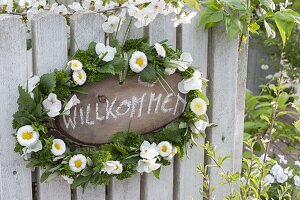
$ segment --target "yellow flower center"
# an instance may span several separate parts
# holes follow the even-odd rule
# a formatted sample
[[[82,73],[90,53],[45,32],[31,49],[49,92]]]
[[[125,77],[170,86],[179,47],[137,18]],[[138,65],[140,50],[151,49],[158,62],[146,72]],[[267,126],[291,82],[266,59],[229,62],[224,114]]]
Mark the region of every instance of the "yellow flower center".
[[[81,80],[83,77],[81,73],[78,73],[78,78]]]
[[[77,63],[73,63],[73,65],[76,69],[78,66],[78,64]]]
[[[76,160],[75,162],[75,166],[78,168],[80,168],[82,164],[82,161],[80,160]]]
[[[61,148],[60,144],[56,143],[54,145],[55,149],[60,150]]]
[[[22,133],[22,138],[25,140],[29,140],[33,138],[33,133],[31,132],[26,132]]]
[[[166,145],[162,146],[162,147],[161,151],[165,153],[166,151],[167,153],[167,149],[168,149]]]
[[[203,104],[199,102],[197,102],[194,104],[196,109],[201,110],[202,110],[203,106]]]
[[[136,60],[136,64],[140,66],[140,67],[144,64],[144,60],[141,58],[137,58]]]

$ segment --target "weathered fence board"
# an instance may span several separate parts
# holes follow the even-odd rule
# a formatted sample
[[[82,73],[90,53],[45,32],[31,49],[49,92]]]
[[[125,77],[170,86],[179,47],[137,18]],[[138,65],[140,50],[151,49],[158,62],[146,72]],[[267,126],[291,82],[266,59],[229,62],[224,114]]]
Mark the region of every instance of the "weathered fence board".
[[[199,164],[204,165],[204,152],[201,146],[204,142],[204,138],[200,137],[196,141],[198,144],[198,146],[194,146],[193,149],[188,150],[188,157],[185,157],[181,162],[177,156],[175,162],[175,169],[174,190],[175,193],[174,200],[195,199],[199,200],[202,199],[201,195],[199,191],[202,184],[202,180],[197,171],[197,167]],[[185,25],[184,24],[179,32],[181,36],[179,39],[179,43],[177,47],[181,49],[186,52],[190,52],[193,58],[193,65],[196,67],[200,67],[204,77],[206,78],[207,66],[208,35],[206,31],[198,27],[199,16],[192,21],[192,24]]]
[[[33,64],[34,74],[40,75],[52,71],[57,68],[62,68],[65,66],[67,59],[67,29],[66,22],[64,17],[46,12],[37,15],[33,18],[32,25],[32,32],[33,60]],[[49,182],[44,183],[40,183],[39,179],[42,172],[40,169],[38,175],[38,196],[40,200],[48,200],[52,199],[63,200],[67,200],[71,199],[70,186],[62,178],[58,177],[53,180]]]
[[[120,200],[118,199],[127,200],[136,200],[140,199],[140,186],[141,176],[138,174],[133,177],[127,180],[122,181],[115,179],[113,179],[109,187],[108,194],[109,200]],[[128,33],[128,38],[139,38],[144,36],[144,28],[136,28],[132,22]],[[118,36],[119,41],[124,42],[124,39],[126,34],[127,28],[129,25],[129,21],[126,21],[122,26],[121,30],[119,31]]]
[[[79,12],[71,17],[71,43],[70,43],[72,55],[77,49],[81,49],[86,50],[91,41],[100,42],[104,43],[105,39],[105,35],[102,29],[101,25],[103,21],[102,17],[99,14],[90,12]],[[83,194],[81,189],[76,189],[77,200],[105,200],[105,186],[101,186],[95,187],[89,186]]]
[[[229,170],[235,172],[239,170],[235,168],[237,162],[241,162],[242,136],[242,125],[238,125],[237,123],[244,123],[237,118],[243,118],[244,106],[244,96],[245,88],[240,85],[244,85],[246,75],[245,70],[239,70],[239,50],[238,52],[239,38],[229,41],[224,27],[217,27],[212,29],[210,36],[209,62],[208,77],[210,81],[209,92],[209,97],[212,105],[209,110],[209,114],[210,120],[218,125],[218,126],[210,130],[207,138],[212,144],[216,146],[217,155],[225,156],[232,153],[232,158],[223,163],[225,171]],[[212,168],[209,173],[211,182],[210,181],[211,186],[218,186],[221,182],[221,178],[218,173],[220,169]],[[224,184],[215,191],[214,196],[219,199],[222,199],[229,194],[231,190],[228,184]]]
[[[150,174],[144,174],[142,177],[141,191],[142,195],[141,194],[143,200],[150,200],[154,199],[158,200],[171,199],[173,198],[173,162],[172,160],[171,165],[167,166],[162,166],[160,176],[160,180],[157,180],[152,173]],[[168,44],[175,49],[176,47],[176,29],[170,21],[170,16],[167,17],[163,16],[159,16],[153,23],[149,25],[148,34],[150,44],[155,44],[156,42],[160,42],[166,39],[168,40]]]
[[[24,24],[17,17],[5,15],[0,15],[0,70],[1,74],[0,89],[1,94],[0,99],[1,103],[0,110],[1,111],[0,124],[1,131],[0,138],[0,199],[6,200],[31,200],[32,198],[31,170],[25,168],[25,162],[13,151],[15,140],[11,135],[14,131],[11,126],[11,121],[13,113],[17,110],[17,105],[16,101],[18,97],[18,85],[25,85],[27,78],[27,65],[26,42],[26,32]]]

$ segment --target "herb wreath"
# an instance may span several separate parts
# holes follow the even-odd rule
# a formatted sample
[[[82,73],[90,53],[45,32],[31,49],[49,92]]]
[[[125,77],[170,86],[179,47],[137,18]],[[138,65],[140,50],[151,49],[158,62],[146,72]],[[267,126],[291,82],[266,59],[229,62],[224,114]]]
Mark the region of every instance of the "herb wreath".
[[[186,153],[187,148],[195,143],[194,139],[204,134],[205,128],[210,125],[206,114],[206,108],[209,103],[207,98],[201,91],[202,86],[206,86],[207,79],[202,78],[201,73],[192,66],[193,59],[189,53],[173,50],[164,41],[151,46],[147,42],[147,38],[129,39],[122,45],[116,40],[111,38],[110,42],[111,46],[92,42],[87,50],[78,50],[63,70],[59,70],[40,76],[34,76],[28,80],[26,88],[19,86],[18,110],[13,116],[13,128],[17,130],[15,135],[16,141],[15,151],[28,161],[27,167],[41,167],[45,169],[41,177],[42,182],[58,175],[63,177],[74,188],[80,186],[84,188],[90,183],[96,185],[109,183],[112,178],[123,179],[130,177],[137,172],[142,173],[148,173],[152,172],[158,179],[161,165],[168,165],[177,152],[181,159]],[[93,147],[78,147],[68,141],[64,141],[49,134],[47,130],[47,121],[59,115],[68,115],[71,108],[81,102],[72,92],[84,92],[81,85],[102,80],[109,77],[116,77],[120,81],[124,81],[126,77],[138,74],[142,80],[151,83],[158,81],[166,91],[168,85],[164,80],[164,76],[171,75],[176,71],[180,72],[183,79],[178,85],[179,91],[186,94],[187,104],[184,113],[175,121],[150,136],[143,135],[131,132],[121,132],[115,133],[111,143]]]

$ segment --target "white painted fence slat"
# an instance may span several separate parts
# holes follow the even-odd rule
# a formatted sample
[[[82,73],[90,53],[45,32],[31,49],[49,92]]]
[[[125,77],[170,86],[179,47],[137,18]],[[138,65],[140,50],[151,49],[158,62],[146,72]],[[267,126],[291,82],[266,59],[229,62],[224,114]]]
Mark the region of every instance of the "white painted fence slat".
[[[202,185],[202,179],[197,172],[197,166],[201,163],[203,167],[204,161],[204,152],[201,146],[204,142],[205,139],[201,136],[196,141],[199,146],[195,146],[191,149],[188,149],[188,157],[184,157],[184,158],[181,162],[178,157],[176,157],[175,164],[175,171],[174,194],[175,192],[174,199],[176,200],[195,199],[199,200],[202,199],[201,195],[199,190]],[[203,76],[206,77],[207,67],[208,33],[202,29],[199,28],[198,24],[199,16],[192,20],[192,24],[183,25],[181,31],[181,37],[179,47],[185,52],[190,52],[193,58],[193,65],[200,68],[203,73]]]
[[[135,175],[127,180],[121,180],[113,179],[109,187],[108,194],[109,200],[139,200],[140,198],[140,186],[141,176],[138,174]],[[128,39],[133,38],[139,38],[143,37],[144,31],[143,27],[138,29],[133,25],[132,21],[129,32]],[[118,38],[121,43],[123,43],[127,28],[129,25],[129,17],[128,20],[124,22],[118,34]]]
[[[102,25],[103,21],[102,17],[99,14],[90,12],[78,12],[71,17],[71,45],[70,43],[71,48],[71,52],[74,53],[77,49],[81,49],[86,50],[92,41],[96,42],[100,42],[104,43],[105,39],[105,35],[102,29]],[[99,186],[95,187],[90,184],[83,193],[82,188],[76,189],[76,194],[77,200],[105,200],[105,186]]]
[[[174,163],[173,160],[169,166],[162,166],[160,176],[160,180],[156,179],[153,174],[146,174],[142,175],[141,191],[142,195],[141,194],[142,200],[150,200],[154,199],[159,200],[173,199],[173,165]],[[160,42],[167,39],[170,46],[175,49],[176,47],[176,28],[174,28],[170,20],[170,16],[159,16],[153,23],[149,25],[148,35],[150,44],[155,44],[156,42]]]
[[[20,156],[14,153],[15,140],[11,134],[15,132],[11,126],[12,115],[17,109],[17,105],[16,101],[18,97],[18,85],[25,85],[27,78],[26,37],[25,26],[17,17],[5,15],[0,15],[0,71],[1,75],[0,88],[0,100],[1,104],[0,109],[1,114],[0,121],[0,127],[1,131],[0,138],[0,199],[7,200],[32,200],[32,195],[31,170],[25,167],[25,163]]]
[[[232,41],[229,41],[224,27],[217,27],[212,29],[210,44],[210,56],[208,77],[210,81],[209,88],[209,95],[212,107],[210,107],[210,118],[212,122],[217,124],[218,126],[209,131],[208,140],[216,146],[217,156],[220,155],[224,156],[232,153],[232,159],[230,159],[226,162],[224,162],[224,168],[226,171],[230,170],[234,172],[240,170],[236,168],[235,163],[241,164],[242,138],[243,130],[242,130],[244,106],[245,81],[246,73],[244,69],[240,71],[238,61],[239,57],[238,46],[239,42],[237,38]],[[230,188],[228,184],[220,186],[214,193],[217,199],[224,199],[224,197],[230,193]],[[211,186],[216,186],[222,181],[218,172],[214,167],[209,174],[211,182]]]
[[[33,18],[32,23],[32,29],[33,63],[34,73],[41,75],[48,72],[63,68],[66,64],[67,60],[67,28],[65,18],[62,16],[57,15],[48,12],[44,12],[37,15]],[[38,196],[39,200],[50,200],[54,199],[59,200],[71,200],[71,194],[70,187],[66,181],[59,177],[55,178],[55,179],[45,183],[40,183],[39,179],[42,172],[43,171],[39,170],[38,179]]]
[[[89,47],[88,46],[92,41],[97,42],[104,42],[105,34],[102,28],[102,24],[104,21],[100,14],[96,13],[89,12],[83,11],[82,11],[75,13],[71,18],[71,43],[70,41],[71,54],[73,55],[78,48],[85,50]]]

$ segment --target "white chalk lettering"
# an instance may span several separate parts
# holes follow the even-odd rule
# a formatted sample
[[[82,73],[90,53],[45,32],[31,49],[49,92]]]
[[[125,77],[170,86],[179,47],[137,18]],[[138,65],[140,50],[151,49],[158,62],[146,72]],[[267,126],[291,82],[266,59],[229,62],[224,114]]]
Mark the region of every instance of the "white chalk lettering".
[[[178,107],[178,103],[181,102],[183,104],[182,111],[180,112],[184,112],[187,102],[186,101],[186,97],[185,95],[184,99],[181,97],[179,93],[177,95],[177,99],[173,113],[173,115],[175,115],[177,111]]]
[[[155,96],[156,94],[151,92],[150,96],[148,109],[147,114],[150,114],[151,112],[152,107],[152,103],[156,101],[156,105],[155,108],[154,113],[158,113],[158,110],[160,103],[162,95],[163,94],[159,94],[156,98]]]
[[[106,120],[109,119],[110,115],[115,119],[118,118],[116,116],[112,111],[112,109],[116,101],[117,97],[116,97],[111,104],[112,105],[109,105],[109,101],[107,99],[106,102]]]
[[[68,129],[71,124],[71,126],[74,130],[76,126],[77,109],[75,106],[73,113],[73,122],[71,118],[71,112],[69,117],[68,115],[68,120],[67,122],[66,117],[64,114],[63,117],[64,123],[66,128]]]
[[[131,101],[130,101],[126,99],[125,100],[124,99],[118,107],[117,106],[116,112],[118,116],[121,116],[126,115],[129,111],[131,107]],[[122,112],[119,111],[122,110],[122,107],[126,107],[126,110]]]
[[[91,105],[89,104],[88,103],[86,110],[86,124],[90,125],[94,125],[95,123],[95,121],[90,121],[90,118],[89,120],[90,116],[90,111],[91,107],[90,109]]]
[[[132,109],[131,113],[130,118],[134,118],[133,117],[135,113],[135,108],[137,104],[140,104],[139,111],[137,116],[138,118],[141,117],[143,105],[144,98],[146,95],[146,93],[145,93],[141,96],[143,97],[137,98],[136,96],[132,96]]]
[[[82,108],[81,106],[80,111],[81,125],[83,125],[85,123],[84,119],[83,106]]]
[[[172,101],[171,97],[174,96],[173,93],[169,93],[164,99],[162,103],[161,108],[162,112],[167,113],[168,112],[170,112],[174,109],[172,108],[168,108],[167,110],[166,105],[166,104],[170,103]]]
[[[96,103],[96,120],[97,120],[101,121],[105,119],[105,117],[103,116],[100,117],[99,114],[99,105],[100,104]]]

